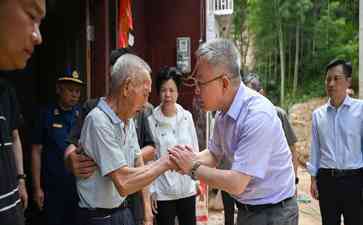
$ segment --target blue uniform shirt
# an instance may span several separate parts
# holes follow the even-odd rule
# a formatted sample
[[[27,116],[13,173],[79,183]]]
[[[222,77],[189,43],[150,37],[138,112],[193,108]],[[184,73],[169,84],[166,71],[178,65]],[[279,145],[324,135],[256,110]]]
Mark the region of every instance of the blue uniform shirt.
[[[61,108],[54,104],[47,107],[40,112],[40,116],[33,135],[33,144],[39,144],[43,145],[42,154],[42,174],[43,188],[47,189],[61,185],[65,187],[69,185],[74,186],[75,181],[73,176],[67,171],[64,165],[64,152],[68,145],[67,139],[71,129],[74,125],[79,115],[79,107],[75,106],[72,110],[66,111],[61,110]]]

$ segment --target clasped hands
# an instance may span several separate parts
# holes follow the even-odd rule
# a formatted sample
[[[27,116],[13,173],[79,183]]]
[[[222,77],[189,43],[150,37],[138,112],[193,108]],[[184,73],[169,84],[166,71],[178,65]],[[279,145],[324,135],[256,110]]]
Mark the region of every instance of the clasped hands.
[[[176,171],[182,174],[188,174],[191,170],[194,164],[197,159],[196,155],[193,151],[193,148],[189,145],[177,145],[168,149],[168,154],[163,155],[161,158],[166,164],[169,170]],[[70,154],[67,164],[68,168],[72,171],[75,176],[80,177],[85,179],[92,175],[97,167],[95,163],[92,159],[87,156],[83,154],[75,153],[77,154]]]
[[[168,153],[169,154],[165,155],[165,160],[167,160],[168,164],[170,170],[180,172],[178,173],[184,174],[188,174],[191,170],[196,160],[196,155],[193,151],[192,147],[189,145],[176,145],[176,146],[169,148],[168,149]]]

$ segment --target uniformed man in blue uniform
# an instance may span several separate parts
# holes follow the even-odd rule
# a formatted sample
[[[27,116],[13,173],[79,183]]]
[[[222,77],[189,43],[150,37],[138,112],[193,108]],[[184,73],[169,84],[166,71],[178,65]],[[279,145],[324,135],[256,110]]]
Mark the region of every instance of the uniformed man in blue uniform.
[[[50,105],[41,111],[39,121],[33,134],[32,157],[33,195],[36,204],[40,210],[44,211],[45,220],[48,225],[71,225],[76,224],[76,212],[78,201],[74,177],[65,169],[64,162],[64,152],[67,146],[67,139],[70,131],[79,116],[79,101],[83,82],[80,80],[77,72],[73,70],[73,73],[60,77],[57,81],[56,89],[58,97],[57,103]]]

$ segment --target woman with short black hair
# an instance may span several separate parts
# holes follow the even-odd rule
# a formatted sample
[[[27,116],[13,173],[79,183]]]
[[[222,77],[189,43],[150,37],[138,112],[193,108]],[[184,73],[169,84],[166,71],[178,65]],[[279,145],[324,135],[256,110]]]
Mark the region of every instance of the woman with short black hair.
[[[168,148],[180,144],[192,145],[194,150],[198,150],[198,142],[195,127],[191,113],[178,104],[177,101],[182,82],[181,77],[182,75],[180,71],[173,67],[162,68],[157,77],[156,84],[156,89],[161,101],[160,105],[154,109],[153,113],[148,118],[153,140],[156,148],[156,158],[160,158],[163,155],[168,154]],[[196,225],[196,202],[197,186],[196,182],[187,175],[182,175],[173,171],[167,171],[152,183],[150,190],[155,208],[157,207],[157,212],[156,217],[158,225],[173,225],[177,216],[180,225]]]

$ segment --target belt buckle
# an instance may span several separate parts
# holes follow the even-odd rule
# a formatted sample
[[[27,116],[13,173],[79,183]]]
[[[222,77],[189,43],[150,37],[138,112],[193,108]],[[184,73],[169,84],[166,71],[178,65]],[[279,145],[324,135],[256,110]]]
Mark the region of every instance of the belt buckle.
[[[345,174],[346,174],[344,170],[340,170],[338,169],[334,172],[334,176],[338,178],[345,176]]]

